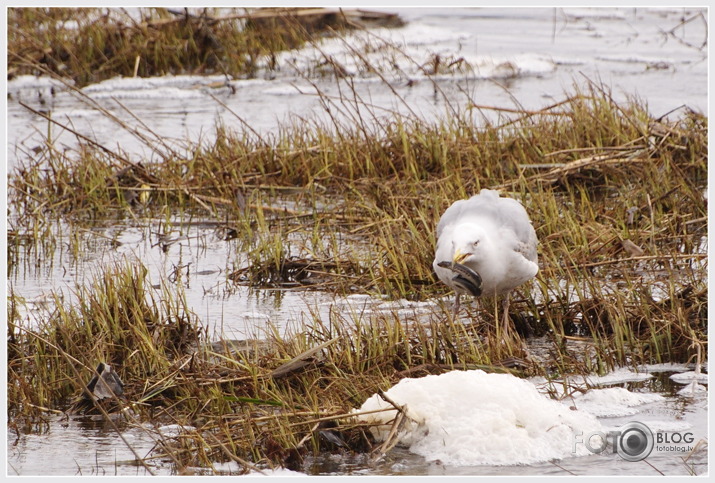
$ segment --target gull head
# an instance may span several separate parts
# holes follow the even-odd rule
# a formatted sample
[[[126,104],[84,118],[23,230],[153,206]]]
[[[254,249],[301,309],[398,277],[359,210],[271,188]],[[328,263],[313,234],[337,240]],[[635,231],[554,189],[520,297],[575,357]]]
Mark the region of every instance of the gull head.
[[[485,255],[489,241],[485,231],[482,227],[474,224],[462,224],[455,228],[454,235],[452,242],[453,248],[453,262],[463,264],[478,263]]]

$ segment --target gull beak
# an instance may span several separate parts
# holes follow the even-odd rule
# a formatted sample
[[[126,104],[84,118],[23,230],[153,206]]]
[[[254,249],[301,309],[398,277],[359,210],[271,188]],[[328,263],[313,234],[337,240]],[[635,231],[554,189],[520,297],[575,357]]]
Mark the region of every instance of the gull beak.
[[[471,255],[473,254],[468,252],[463,254],[459,248],[456,248],[453,257],[453,262],[456,263],[462,263],[465,259]]]

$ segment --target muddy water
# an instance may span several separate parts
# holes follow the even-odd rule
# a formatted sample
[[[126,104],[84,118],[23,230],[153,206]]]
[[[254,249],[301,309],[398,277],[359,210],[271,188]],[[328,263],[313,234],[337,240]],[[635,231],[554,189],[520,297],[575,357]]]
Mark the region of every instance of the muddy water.
[[[366,37],[358,34],[348,42],[328,41],[322,48],[352,73],[350,88],[365,104],[334,100],[329,113],[347,123],[367,109],[389,118],[391,112],[414,113],[427,119],[447,115],[452,108],[468,105],[539,109],[561,100],[574,83],[584,88],[590,80],[610,88],[617,101],[637,95],[657,117],[684,106],[705,112],[707,108],[707,50],[700,48],[706,37],[706,25],[695,9],[428,9],[400,9],[409,26],[395,32],[376,28]],[[137,117],[174,149],[183,150],[186,140],[210,142],[217,121],[235,129],[245,124],[266,137],[280,125],[310,118],[323,123],[329,116],[321,103],[349,87],[317,72],[321,54],[309,48],[283,55],[287,66],[278,71],[264,70],[254,79],[228,81],[221,76],[110,80],[84,89],[85,99],[72,94],[66,87],[43,79],[21,78],[10,82],[8,106],[8,165],[11,170],[29,161],[48,133],[57,145],[69,150],[76,145],[72,135],[28,112],[18,104],[20,100],[112,149],[119,149],[147,162],[161,159],[155,151],[99,112],[97,106],[108,109],[134,127]],[[311,311],[326,315],[330,309],[401,309],[411,317],[420,317],[434,306],[376,300],[360,295],[339,298],[327,293],[286,290],[256,290],[226,284],[226,272],[244,263],[236,249],[216,235],[213,227],[176,220],[186,238],[163,250],[156,243],[157,220],[113,223],[80,234],[82,251],[74,254],[66,234],[52,253],[22,260],[8,276],[8,289],[28,300],[22,315],[32,320],[50,291],[61,291],[71,300],[73,286],[90,281],[96,268],[127,260],[144,263],[155,286],[176,275],[192,310],[209,326],[213,336],[237,339],[259,336],[269,322],[285,329]],[[8,432],[9,473],[27,475],[144,474],[144,469],[127,462],[134,457],[111,429],[92,421],[57,419],[50,419],[46,432],[19,436]],[[316,459],[304,469],[307,473],[352,474],[615,474],[655,474],[655,470],[644,463],[628,463],[611,454],[527,467],[444,467],[398,449],[378,463],[337,455]],[[647,385],[634,389],[665,394],[666,402],[645,408],[636,417],[682,421],[703,436],[707,420],[706,398],[675,396],[672,387]],[[398,68],[385,67],[382,80],[364,70],[346,45],[380,45],[386,38],[398,43],[401,49],[389,51]],[[665,474],[688,474],[688,464],[668,453],[647,459]],[[423,68],[438,57],[443,61],[470,63],[472,68],[426,78]],[[125,427],[122,432],[142,456],[154,445],[145,428]],[[473,116],[495,120],[501,114],[491,109],[472,109]],[[700,456],[693,468],[702,475],[704,462]],[[152,468],[160,474],[171,474],[170,466]],[[236,468],[217,466],[217,472],[232,472]],[[378,54],[370,62],[381,63]]]

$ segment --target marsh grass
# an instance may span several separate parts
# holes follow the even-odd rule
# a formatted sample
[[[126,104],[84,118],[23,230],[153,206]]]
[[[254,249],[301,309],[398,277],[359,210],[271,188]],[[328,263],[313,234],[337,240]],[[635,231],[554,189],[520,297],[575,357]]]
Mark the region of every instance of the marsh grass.
[[[553,357],[528,360],[520,344],[507,344],[490,336],[492,321],[472,314],[471,323],[452,318],[450,310],[425,316],[410,316],[396,311],[332,310],[327,319],[316,313],[307,314],[291,332],[282,336],[270,325],[258,338],[241,342],[209,343],[208,331],[186,307],[180,290],[148,287],[145,268],[127,263],[97,273],[94,281],[76,290],[76,302],[66,309],[60,301],[36,316],[42,323],[20,319],[16,298],[11,298],[8,332],[8,392],[10,427],[17,431],[39,431],[56,411],[67,411],[81,393],[98,361],[110,362],[125,383],[125,400],[121,401],[120,421],[137,427],[149,419],[153,428],[142,426],[157,442],[154,451],[142,461],[150,468],[154,459],[171,461],[179,474],[197,467],[211,468],[214,462],[234,460],[244,469],[280,465],[300,470],[306,456],[335,450],[365,452],[377,449],[366,427],[352,420],[350,412],[375,392],[389,388],[404,377],[415,377],[458,369],[475,369],[522,374],[564,375],[609,367],[617,356],[601,360],[604,354],[622,350],[634,358],[630,341],[613,341],[595,331],[590,343],[594,360],[577,353],[563,340],[551,350]],[[682,331],[691,322],[664,318],[665,306],[661,304],[657,330],[675,341],[672,330]],[[683,294],[678,313],[692,308],[693,302],[703,304],[696,294]],[[178,425],[184,428],[178,435],[161,434],[163,425]],[[518,369],[512,368],[521,359]]]
[[[220,9],[212,8],[176,11],[163,8],[141,8],[138,15],[131,15],[126,9],[82,8],[9,8],[8,13],[8,72],[10,76],[41,73],[38,66],[71,79],[80,87],[116,76],[143,77],[171,74],[223,74],[229,77],[254,77],[260,68],[277,69],[275,57],[278,52],[299,47],[316,36],[334,34],[353,25],[340,15],[301,15],[298,9],[233,9],[240,11],[224,15]]]
[[[353,450],[368,450],[372,443],[364,428],[354,423],[348,414],[377,390],[389,388],[407,373],[413,375],[466,367],[510,372],[492,359],[478,342],[478,329],[447,318],[433,320],[427,325],[389,312],[367,316],[356,311],[343,313],[333,309],[327,321],[312,313],[292,334],[279,338],[271,328],[259,340],[249,341],[238,349],[230,343],[208,344],[207,331],[186,308],[180,293],[148,288],[144,267],[125,264],[97,274],[93,282],[76,290],[76,304],[66,309],[61,303],[38,316],[40,325],[21,320],[14,304],[10,306],[8,333],[8,396],[11,426],[18,431],[36,430],[48,416],[48,408],[67,410],[91,376],[98,361],[110,363],[125,383],[124,416],[131,425],[149,419],[155,424],[177,424],[192,428],[176,439],[161,437],[154,456],[170,458],[181,468],[188,466],[211,466],[211,462],[231,457],[269,464],[294,464],[310,451],[333,450],[334,440],[326,439],[320,432],[328,429]]]
[[[215,143],[190,150],[191,158],[169,154],[159,163],[123,162],[95,147],[82,144],[77,157],[48,148],[37,163],[20,169],[11,180],[11,195],[21,223],[37,233],[46,213],[88,220],[100,213],[121,216],[171,211],[201,213],[226,221],[241,250],[250,253],[247,267],[236,267],[235,278],[262,286],[313,282],[307,275],[318,272],[337,275],[332,280],[338,288],[377,291],[395,297],[420,298],[435,291],[431,267],[436,221],[453,200],[466,197],[484,187],[496,187],[526,204],[539,235],[543,274],[584,284],[599,279],[592,276],[619,267],[613,258],[653,257],[652,262],[633,260],[630,267],[651,270],[673,257],[676,266],[697,262],[705,230],[706,120],[691,112],[673,123],[649,119],[644,108],[634,103],[625,108],[611,101],[608,93],[593,86],[588,93],[578,92],[557,108],[498,126],[475,127],[477,120],[466,113],[434,124],[398,119],[358,131],[336,119],[331,128],[318,124],[287,129],[269,138],[230,132],[219,126]],[[294,208],[271,205],[278,195],[292,199]]]
[[[345,416],[371,395],[407,377],[470,367],[558,377],[576,373],[604,372],[618,366],[660,362],[688,362],[707,347],[707,202],[707,118],[685,109],[675,118],[654,119],[637,99],[617,104],[605,87],[590,83],[539,112],[513,112],[496,120],[474,102],[433,123],[408,115],[371,116],[381,122],[354,122],[356,113],[368,108],[351,95],[325,101],[330,113],[327,122],[302,120],[263,137],[247,126],[236,133],[218,124],[214,141],[168,151],[146,137],[147,146],[162,154],[160,163],[132,160],[78,136],[78,149],[59,151],[49,138],[33,161],[20,166],[10,177],[9,271],[18,270],[19,260],[56,250],[51,228],[56,220],[82,227],[156,215],[169,225],[173,215],[211,219],[236,248],[238,264],[227,267],[227,282],[266,288],[322,290],[340,295],[357,292],[394,300],[426,301],[448,293],[433,276],[434,227],[447,206],[484,188],[496,188],[524,203],[539,237],[540,275],[516,292],[511,317],[521,337],[544,339],[548,354],[527,354],[519,337],[503,342],[495,336],[494,306],[488,300],[455,321],[448,306],[437,304],[426,319],[394,311],[332,310],[327,320],[315,313],[305,314],[293,332],[280,336],[273,326],[242,350],[209,344],[204,327],[186,308],[181,292],[149,290],[142,267],[120,266],[99,270],[93,283],[76,289],[77,304],[65,305],[60,299],[37,326],[21,318],[16,295],[8,302],[8,389],[11,424],[19,430],[37,430],[51,409],[64,408],[82,389],[78,374],[88,376],[99,360],[112,364],[127,384],[128,418],[191,427],[178,437],[159,437],[153,458],[171,459],[179,471],[231,459],[245,468],[260,463],[298,467],[309,452],[334,451],[339,440],[355,452],[375,449],[366,429]]]

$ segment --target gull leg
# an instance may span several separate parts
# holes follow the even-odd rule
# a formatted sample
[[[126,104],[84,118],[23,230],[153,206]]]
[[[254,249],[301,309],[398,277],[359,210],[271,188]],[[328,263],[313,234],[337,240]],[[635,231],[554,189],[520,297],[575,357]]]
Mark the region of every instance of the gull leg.
[[[510,296],[510,292],[505,294],[505,295],[502,301],[502,316],[503,334],[506,335],[509,331],[510,319],[509,314]]]
[[[455,302],[453,308],[455,318],[460,308],[460,295],[457,291]]]

